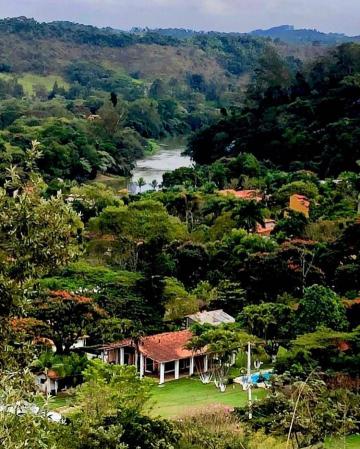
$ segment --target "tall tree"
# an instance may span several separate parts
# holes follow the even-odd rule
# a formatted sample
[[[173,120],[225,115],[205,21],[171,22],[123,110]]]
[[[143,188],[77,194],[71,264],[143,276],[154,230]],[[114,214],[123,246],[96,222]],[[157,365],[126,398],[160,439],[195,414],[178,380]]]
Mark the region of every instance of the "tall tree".
[[[323,326],[340,331],[347,327],[347,324],[345,308],[340,299],[332,290],[326,287],[318,285],[314,285],[305,289],[304,297],[300,300],[299,307],[297,314],[297,326],[302,333],[315,331],[318,326]]]
[[[8,339],[9,321],[12,317],[26,314],[35,281],[53,269],[66,264],[75,258],[79,252],[78,241],[79,232],[82,228],[82,224],[79,218],[63,200],[61,194],[46,200],[43,195],[45,185],[41,178],[36,172],[36,161],[41,155],[38,142],[33,142],[32,147],[27,152],[27,162],[24,170],[20,171],[15,167],[9,167],[5,172],[6,181],[4,187],[0,188],[0,288],[2,300],[0,307],[0,365],[16,361],[16,355],[9,350]],[[18,352],[20,359],[22,355]]]
[[[78,295],[72,294],[65,291],[52,291],[49,295],[45,295],[34,301],[33,306],[33,312],[37,319],[39,319],[48,324],[47,331],[44,329],[41,336],[49,338],[54,341],[56,348],[58,354],[68,354],[72,345],[84,334],[90,324],[94,324],[97,319],[104,318],[106,315],[104,311],[100,309],[92,299]]]

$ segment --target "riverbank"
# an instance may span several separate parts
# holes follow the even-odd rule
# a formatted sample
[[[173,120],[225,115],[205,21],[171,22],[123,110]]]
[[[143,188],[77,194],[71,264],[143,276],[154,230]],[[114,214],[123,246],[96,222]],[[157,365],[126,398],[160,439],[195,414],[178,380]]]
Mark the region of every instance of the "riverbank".
[[[137,161],[131,177],[124,177],[115,175],[103,174],[99,174],[92,182],[100,183],[105,185],[116,191],[128,188],[134,193],[138,192],[137,182],[142,177],[145,183],[142,188],[142,192],[153,189],[152,184],[155,180],[158,187],[162,182],[162,177],[165,172],[171,171],[181,167],[187,167],[192,165],[191,159],[187,156],[183,156],[182,154],[186,148],[186,138],[170,138],[160,141],[153,141],[150,151]]]
[[[142,188],[142,191],[153,189],[152,184],[157,185],[161,185],[162,179],[164,173],[170,171],[183,167],[188,167],[192,165],[190,157],[181,155],[186,148],[186,138],[181,139],[177,138],[175,139],[168,139],[158,142],[159,149],[155,153],[148,155],[143,158],[138,160],[129,183],[130,188],[135,194],[138,190],[137,185],[139,179],[142,178],[145,184]]]

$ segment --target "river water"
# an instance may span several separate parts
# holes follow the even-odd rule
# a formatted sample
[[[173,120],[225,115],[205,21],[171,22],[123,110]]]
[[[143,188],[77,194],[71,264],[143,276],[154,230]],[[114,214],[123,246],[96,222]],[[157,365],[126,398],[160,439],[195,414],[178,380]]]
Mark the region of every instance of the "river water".
[[[157,181],[159,186],[162,182],[162,177],[165,172],[174,170],[181,167],[188,167],[192,165],[191,157],[182,156],[182,153],[185,149],[185,144],[184,140],[172,139],[171,140],[161,141],[159,150],[154,154],[138,160],[129,184],[129,190],[135,193],[139,190],[136,184],[140,177],[144,178],[146,185],[140,190],[143,192],[152,189],[151,184],[153,180]]]

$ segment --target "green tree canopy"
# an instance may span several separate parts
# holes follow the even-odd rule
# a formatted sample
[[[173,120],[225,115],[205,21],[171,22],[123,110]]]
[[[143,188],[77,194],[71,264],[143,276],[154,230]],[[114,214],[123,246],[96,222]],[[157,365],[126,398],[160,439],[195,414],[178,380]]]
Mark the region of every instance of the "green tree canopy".
[[[313,285],[313,286],[306,288],[303,297],[300,301],[297,313],[297,326],[300,332],[310,332],[315,331],[318,326],[323,326],[331,328],[335,330],[342,330],[346,328],[348,323],[347,324],[345,309],[340,299],[335,292],[325,286],[317,285]]]

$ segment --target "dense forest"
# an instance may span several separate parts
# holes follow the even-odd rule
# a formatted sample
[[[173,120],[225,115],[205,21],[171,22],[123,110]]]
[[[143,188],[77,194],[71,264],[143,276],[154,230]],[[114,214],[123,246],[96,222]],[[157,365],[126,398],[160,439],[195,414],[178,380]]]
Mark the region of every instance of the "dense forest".
[[[272,51],[278,53],[277,47],[263,39],[250,36],[215,33],[196,34],[185,40],[166,36],[157,31],[135,31],[128,33],[63,22],[41,23],[25,18],[0,20],[0,159],[0,163],[22,163],[25,150],[33,139],[38,139],[43,146],[44,156],[38,165],[47,181],[58,178],[81,181],[94,178],[100,173],[128,176],[136,159],[155,149],[157,140],[169,136],[186,135],[217,120],[222,112],[241,104],[247,84],[263,62],[272,57]],[[318,50],[304,52],[279,46],[279,57],[292,74],[307,60],[317,54]]]
[[[130,33],[64,23],[41,24],[21,17],[0,22],[0,126],[1,130],[0,199],[0,443],[8,449],[203,449],[273,449],[337,447],[359,433],[360,306],[360,178],[359,169],[360,45],[352,42],[314,52],[311,58],[297,58],[281,44],[251,36],[199,33],[180,38],[155,31],[134,30]],[[86,357],[76,342],[86,335],[89,351],[130,338],[138,348],[144,336],[181,330],[187,315],[221,309],[235,319],[231,324],[192,326],[187,351],[207,350],[218,363],[221,383],[204,384],[197,375],[158,386],[151,379],[138,376],[137,366],[124,366]],[[161,186],[137,195],[93,181],[99,173],[127,175],[143,152],[156,151],[157,140],[170,135],[188,135],[193,166],[166,173]],[[263,389],[251,403],[235,380],[245,373],[247,348],[251,348]],[[69,381],[60,398],[50,399],[34,392],[34,373]],[[182,413],[160,415],[161,401],[177,381],[180,386],[167,407],[182,407]],[[181,403],[196,388],[189,410]],[[55,410],[62,412],[58,422],[48,419]],[[266,367],[271,380],[263,378],[261,363]],[[202,390],[208,395],[199,407]]]
[[[360,48],[358,44],[343,44],[324,58],[313,63],[306,69],[293,74],[275,55],[269,64],[264,64],[258,72],[256,79],[250,88],[245,106],[211,127],[201,130],[191,142],[189,151],[196,162],[203,163],[212,162],[222,157],[230,157],[246,151],[250,152],[261,161],[267,161],[275,166],[288,170],[313,170],[323,177],[335,176],[344,171],[353,171],[357,169],[359,138],[359,98]]]
[[[358,42],[360,39],[359,35],[351,37],[340,33],[324,33],[314,29],[297,29],[293,26],[289,25],[283,25],[281,26],[275,27],[265,30],[260,29],[252,32],[249,34],[256,36],[267,37],[276,40],[280,40],[289,43],[300,43],[302,44],[307,43],[311,45],[332,45],[350,42]]]

